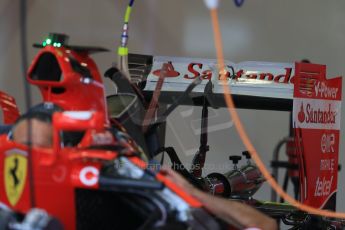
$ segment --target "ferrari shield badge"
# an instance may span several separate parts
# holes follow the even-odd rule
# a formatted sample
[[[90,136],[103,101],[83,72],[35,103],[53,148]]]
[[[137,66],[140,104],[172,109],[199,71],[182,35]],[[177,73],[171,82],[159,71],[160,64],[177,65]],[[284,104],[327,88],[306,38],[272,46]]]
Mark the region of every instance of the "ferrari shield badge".
[[[17,149],[13,149],[6,152],[6,157],[4,163],[4,177],[6,195],[9,202],[12,206],[15,206],[19,200],[23,192],[26,180],[27,172],[27,152]]]

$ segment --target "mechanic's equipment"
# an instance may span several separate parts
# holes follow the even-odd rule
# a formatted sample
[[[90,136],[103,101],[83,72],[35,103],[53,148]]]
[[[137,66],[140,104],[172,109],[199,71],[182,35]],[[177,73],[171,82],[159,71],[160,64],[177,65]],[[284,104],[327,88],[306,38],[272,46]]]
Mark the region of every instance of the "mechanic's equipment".
[[[241,159],[241,156],[232,155],[228,158],[234,163],[234,169],[224,174],[216,173],[211,173],[204,179],[209,189],[209,192],[216,195],[220,195],[224,197],[232,198],[237,199],[250,199],[255,192],[259,189],[264,181],[263,177],[257,167],[253,165],[250,161],[250,156],[248,151],[244,151],[242,154],[247,158],[247,164],[241,167],[236,166]]]
[[[243,166],[239,169],[245,177],[246,179],[245,186],[243,186],[240,197],[241,196],[248,197],[253,195],[260,188],[262,184],[265,180],[262,175],[258,168],[250,161],[251,157],[248,151],[245,151],[241,153],[246,157],[247,161],[247,164]]]
[[[232,156],[229,156],[229,160],[232,161],[234,169],[232,170],[238,170],[237,163],[238,165],[238,162],[243,158],[240,156],[234,155],[230,155]]]
[[[247,159],[247,164],[241,167],[236,166],[242,157],[234,155],[228,158],[234,163],[234,169],[224,174],[218,173],[212,173],[206,176],[205,178],[201,177],[196,177],[192,174],[186,170],[182,163],[179,159],[175,151],[172,147],[159,149],[159,152],[167,152],[173,165],[173,169],[179,172],[193,184],[197,187],[206,191],[214,195],[222,196],[226,198],[241,199],[251,199],[252,195],[259,189],[264,181],[263,177],[257,167],[250,162],[250,154],[246,151],[243,152]]]
[[[217,173],[211,173],[204,178],[205,184],[207,187],[207,191],[212,194],[215,195],[221,196],[225,198],[229,198],[231,195],[231,187],[228,180],[227,179],[223,174]]]
[[[279,141],[274,150],[273,157],[273,159],[271,163],[271,167],[273,168],[272,172],[272,176],[276,179],[278,180],[278,168],[280,167],[284,167],[288,169],[288,170],[285,175],[284,182],[284,188],[287,189],[287,181],[289,176],[291,176],[291,178],[296,177],[298,182],[298,157],[297,159],[295,148],[293,143],[292,142],[294,141],[292,137],[286,137]],[[289,158],[289,162],[283,161],[279,161],[279,153],[280,149],[285,143],[287,147],[286,150]],[[277,199],[277,194],[272,189],[271,197],[271,201],[275,202]],[[295,190],[295,197],[297,197],[298,193],[298,187],[296,192]],[[298,183],[295,185],[293,186],[298,186]]]
[[[194,177],[199,178],[202,176],[202,169],[203,169],[206,157],[206,154],[209,150],[209,145],[207,144],[208,138],[208,107],[211,102],[207,99],[212,96],[212,93],[213,83],[209,80],[205,87],[204,92],[203,101],[202,114],[201,125],[200,144],[198,152],[195,155],[193,159],[191,169],[191,173]]]

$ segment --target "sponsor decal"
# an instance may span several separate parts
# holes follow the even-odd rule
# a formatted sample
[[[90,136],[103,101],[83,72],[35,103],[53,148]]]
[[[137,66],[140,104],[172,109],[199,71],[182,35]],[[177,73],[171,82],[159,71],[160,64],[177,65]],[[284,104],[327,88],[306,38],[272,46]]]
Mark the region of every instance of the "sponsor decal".
[[[339,88],[327,85],[327,82],[323,81],[318,81],[314,79],[313,79],[304,78],[300,80],[299,85],[299,93],[300,91],[302,98],[303,96],[312,97],[326,99],[336,99],[338,98]]]
[[[174,67],[171,61],[169,61],[168,63],[167,61],[166,67],[165,74],[164,72],[164,77],[177,77],[181,74],[179,72],[175,71]],[[155,76],[160,77],[161,73],[164,70],[160,69],[156,69],[158,70],[154,70],[153,73]]]
[[[88,186],[93,186],[97,184],[98,182],[99,171],[96,167],[92,166],[88,166],[81,169],[79,174],[79,178],[82,184]]]
[[[217,79],[220,80],[222,76],[233,79],[244,79],[261,80],[273,82],[278,83],[282,83],[286,84],[294,82],[293,69],[289,67],[283,68],[279,68],[279,72],[271,72],[262,70],[258,71],[247,70],[246,68],[240,68],[235,71],[235,65],[229,65],[225,65],[224,74],[217,73]],[[176,78],[180,77],[187,80],[192,80],[200,76],[205,80],[209,80],[213,78],[215,73],[216,65],[215,63],[189,62],[191,63],[186,62],[184,63],[178,62],[174,63],[174,62],[170,60],[163,63],[168,63],[169,67],[165,77],[171,77]],[[157,69],[153,69],[152,74],[158,78],[160,76],[161,68]],[[161,66],[161,62],[156,62],[153,66]],[[178,71],[174,69],[176,65]],[[270,67],[266,67],[267,71]],[[277,68],[274,70],[277,71]]]
[[[335,165],[334,159],[322,159],[320,162],[320,170],[323,171],[333,171],[335,168],[336,170]]]
[[[340,110],[341,102],[336,100],[322,99],[307,98],[307,95],[306,98],[295,98],[293,104],[294,107],[293,110],[296,125],[301,128],[312,129],[336,129],[336,130],[340,129],[340,124],[341,126],[340,119],[341,119],[340,114]]]
[[[306,107],[306,111],[304,111],[304,107],[302,102],[301,105],[300,110],[298,114],[298,119],[300,123],[304,123],[304,122],[308,123],[327,124],[335,124],[337,112],[332,110],[331,108],[331,104],[328,104],[328,108],[323,110],[319,108],[315,109],[310,105],[312,104],[307,103]]]
[[[333,179],[333,176],[331,176],[331,177],[328,181],[324,176],[322,180],[318,176],[316,183],[314,196],[317,197],[328,196],[330,194],[331,190],[332,183]]]
[[[321,97],[326,99],[328,98],[332,99],[336,99],[337,98],[337,94],[339,90],[337,87],[330,87],[324,82],[323,82],[320,81],[315,84],[315,93],[316,97]]]
[[[321,149],[322,153],[334,153],[335,151],[335,135],[334,133],[326,134],[324,133],[321,138]],[[324,171],[325,167],[320,167],[323,168]],[[332,171],[333,169],[333,167],[331,167]],[[331,165],[333,166],[333,164]]]
[[[298,114],[298,119],[300,123],[303,123],[305,120],[305,114],[303,104],[302,102],[301,105],[300,110]]]
[[[4,163],[4,172],[5,192],[8,200],[11,205],[14,206],[17,204],[23,192],[25,186],[27,174],[27,153],[23,151],[16,149],[6,151],[6,155]]]
[[[342,82],[342,78],[335,78],[327,80],[325,75],[326,71],[326,67],[322,65],[298,63],[296,65],[296,73],[297,79],[294,85],[293,121],[295,132],[295,144],[298,156],[300,184],[301,202],[316,208],[336,209],[331,204],[330,198],[336,193],[337,189],[338,163],[340,132],[341,92]]]

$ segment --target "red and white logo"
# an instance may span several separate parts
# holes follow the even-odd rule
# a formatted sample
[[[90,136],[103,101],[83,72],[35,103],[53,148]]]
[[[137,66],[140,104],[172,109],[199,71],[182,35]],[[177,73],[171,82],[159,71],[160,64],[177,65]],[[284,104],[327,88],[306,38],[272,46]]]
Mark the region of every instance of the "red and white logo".
[[[158,77],[162,74],[162,70],[164,72],[164,76],[162,77],[177,77],[181,74],[179,72],[175,71],[174,66],[173,66],[171,61],[170,61],[166,64],[166,68],[165,70],[161,69],[160,69],[153,71],[153,74]]]
[[[79,174],[79,178],[82,184],[88,186],[93,186],[97,184],[98,182],[99,171],[96,167],[92,166],[88,166],[81,169]]]
[[[317,99],[307,99],[295,98],[293,104],[294,108],[299,108],[294,110],[295,116],[297,122],[297,126],[301,128],[314,129],[333,129],[340,130],[340,108],[341,102],[335,100],[333,101],[329,100],[321,101]]]
[[[294,82],[294,72],[292,66],[286,63],[274,65],[271,63],[262,63],[258,62],[242,63],[237,64],[225,61],[225,67],[222,73],[217,73],[217,61],[208,59],[204,60],[187,58],[165,57],[155,57],[151,74],[151,76],[158,77],[161,75],[162,71],[165,71],[164,77],[171,78],[166,80],[169,82],[177,82],[175,83],[187,82],[201,76],[205,80],[219,80],[224,75],[228,78],[246,80],[246,79],[253,80],[261,80],[267,82],[289,84]],[[161,67],[165,64],[167,65],[167,70],[165,70]],[[314,83],[310,86],[313,90]]]
[[[305,114],[303,106],[303,103],[301,103],[300,111],[299,111],[298,115],[298,119],[300,123],[303,123],[305,120]]]

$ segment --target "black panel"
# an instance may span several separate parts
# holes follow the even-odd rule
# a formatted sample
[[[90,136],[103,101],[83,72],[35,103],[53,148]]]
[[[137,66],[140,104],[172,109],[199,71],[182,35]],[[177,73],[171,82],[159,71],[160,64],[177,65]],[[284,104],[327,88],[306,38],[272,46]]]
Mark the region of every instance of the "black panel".
[[[40,81],[53,81],[58,82],[60,81],[62,76],[62,72],[58,62],[56,58],[52,53],[46,52],[41,55],[38,60],[32,72],[29,77],[33,80]]]
[[[149,213],[146,213],[141,209],[133,204],[135,202],[135,198],[129,195],[125,195],[118,193],[106,191],[94,190],[77,189],[75,193],[76,197],[77,228],[79,230],[96,230],[131,229],[138,229],[145,221]]]

